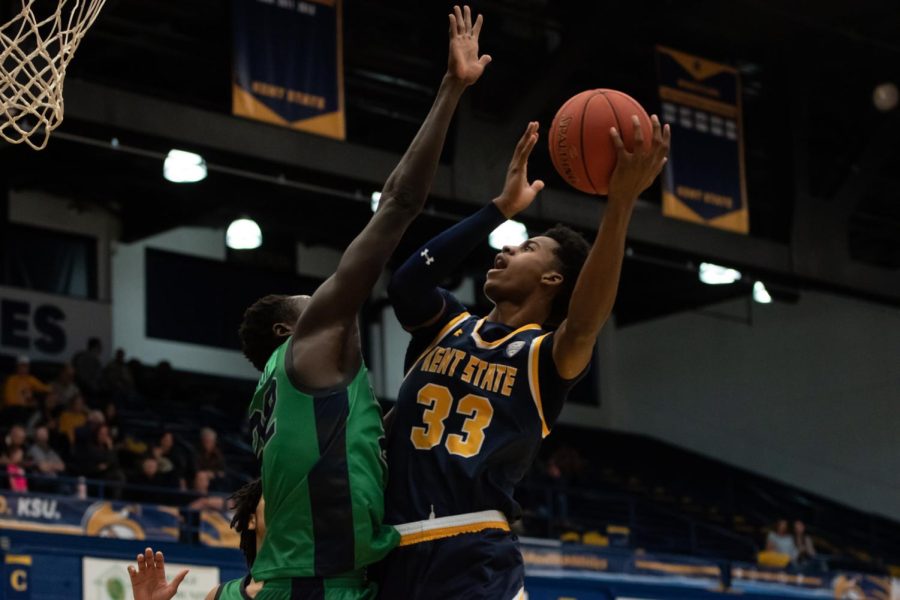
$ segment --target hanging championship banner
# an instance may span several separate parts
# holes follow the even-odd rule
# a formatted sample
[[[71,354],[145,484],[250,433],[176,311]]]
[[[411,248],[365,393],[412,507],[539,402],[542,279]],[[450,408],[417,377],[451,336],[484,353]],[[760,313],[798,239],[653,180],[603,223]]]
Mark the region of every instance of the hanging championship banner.
[[[236,115],[339,139],[345,139],[341,21],[341,0],[232,0],[233,12],[234,64],[232,113]]]
[[[657,59],[663,122],[669,123],[672,131],[672,143],[669,159],[663,174],[663,215],[745,234],[749,232],[749,216],[745,181],[741,103],[739,74],[734,68],[657,45]]]

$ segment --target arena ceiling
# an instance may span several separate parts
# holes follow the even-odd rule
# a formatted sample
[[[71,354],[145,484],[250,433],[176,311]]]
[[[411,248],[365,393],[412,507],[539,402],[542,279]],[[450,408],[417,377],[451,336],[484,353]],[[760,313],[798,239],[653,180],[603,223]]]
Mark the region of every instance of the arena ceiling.
[[[401,250],[408,250],[499,189],[507,155],[526,120],[539,119],[545,131],[557,107],[572,94],[592,86],[625,89],[648,107],[656,106],[654,44],[662,44],[735,65],[742,74],[751,236],[743,238],[659,218],[659,189],[650,189],[636,215],[620,305],[637,306],[638,300],[677,288],[682,291],[634,313],[636,320],[747,293],[747,289],[716,290],[697,284],[689,265],[706,258],[729,263],[793,290],[813,284],[900,304],[900,110],[878,113],[871,101],[873,86],[886,80],[900,84],[900,5],[891,0],[851,1],[686,0],[613,2],[494,0],[473,3],[487,18],[481,46],[495,58],[486,77],[470,93],[451,131],[427,216],[416,227]],[[219,0],[111,0],[83,43],[67,77],[67,119],[48,149],[39,155],[21,146],[1,148],[8,187],[46,190],[106,206],[122,215],[126,241],[182,224],[221,226],[239,213],[252,213],[267,231],[268,249],[255,260],[277,266],[296,239],[342,248],[369,216],[368,199],[408,143],[429,106],[446,61],[445,2],[345,0],[344,34],[348,143],[342,144],[229,117],[231,76],[231,25],[228,1]],[[561,220],[587,229],[597,221],[603,203],[571,193],[552,170],[545,145],[538,146],[531,168],[551,187],[525,221],[535,229]],[[221,168],[200,184],[182,187],[163,181],[158,156],[173,146],[194,148]],[[319,185],[317,192],[284,184]]]

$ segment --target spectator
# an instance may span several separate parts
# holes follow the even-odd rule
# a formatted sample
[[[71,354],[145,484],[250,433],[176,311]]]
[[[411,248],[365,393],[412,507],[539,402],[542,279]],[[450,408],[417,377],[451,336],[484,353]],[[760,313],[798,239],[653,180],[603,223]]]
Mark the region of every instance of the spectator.
[[[89,443],[93,439],[96,432],[99,427],[105,424],[105,418],[103,413],[98,410],[91,410],[87,412],[86,422],[82,426],[75,429],[74,436],[74,444],[76,449]],[[114,433],[110,430],[110,438],[114,437]]]
[[[125,478],[120,468],[116,451],[108,427],[100,424],[87,444],[76,447],[74,458],[80,474],[92,479],[98,479],[120,484],[124,482]],[[118,497],[121,493],[121,488],[118,484],[111,486],[112,497]]]
[[[202,428],[200,435],[200,447],[195,458],[195,472],[203,471],[207,471],[211,473],[213,478],[221,478],[225,476],[225,465],[224,456],[217,444],[217,434],[212,428]]]
[[[87,411],[83,396],[80,395],[75,397],[67,408],[60,413],[58,424],[58,429],[59,433],[64,435],[68,438],[70,446],[74,446],[75,442],[75,431],[86,423],[87,419]]]
[[[794,537],[790,534],[787,519],[782,518],[777,521],[774,530],[768,533],[766,545],[766,550],[783,554],[788,556],[793,563],[796,560],[798,551],[794,541]]]
[[[44,426],[40,426],[35,431],[34,442],[28,450],[27,455],[29,462],[33,464],[35,469],[41,474],[48,477],[55,477],[59,474],[65,471],[65,465],[57,452],[51,447],[49,442],[50,438],[48,428]]]
[[[28,409],[33,408],[35,404],[34,396],[35,392],[44,393],[50,392],[51,388],[30,374],[30,360],[25,356],[19,356],[17,360],[16,373],[9,376],[6,380],[4,391],[4,406],[5,410],[4,421],[24,421],[27,415]]]
[[[33,469],[43,478],[54,479],[60,474],[65,471],[65,464],[57,452],[51,447],[49,442],[50,438],[49,431],[46,426],[39,426],[35,431],[34,442],[32,446],[28,449],[27,458]],[[48,486],[44,486],[47,491],[56,491],[55,484]]]
[[[224,496],[210,494],[210,485],[213,479],[210,472],[201,470],[195,473],[192,491],[197,497],[188,507],[197,510],[209,509],[216,510],[223,510],[226,504]]]
[[[178,483],[179,489],[186,490],[185,475],[186,464],[182,454],[175,444],[174,433],[166,431],[161,434],[158,444],[154,449],[154,453],[157,457],[160,463],[160,470]]]
[[[74,356],[72,363],[75,373],[76,383],[81,389],[91,397],[95,396],[98,391],[102,366],[100,357],[102,352],[102,346],[101,341],[95,337],[89,339],[87,349],[81,351]]]
[[[74,397],[81,394],[80,390],[75,382],[75,371],[71,364],[65,363],[62,367],[56,379],[51,383],[51,387],[58,397],[59,402],[65,405],[71,402]]]
[[[56,391],[51,391],[45,395],[42,401],[38,403],[38,407],[36,411],[32,413],[27,422],[26,427],[29,433],[33,434],[36,428],[42,425],[54,428],[57,426],[57,421],[61,408]]]
[[[171,481],[160,473],[158,461],[153,455],[145,455],[141,461],[139,471],[128,482],[143,489],[130,490],[125,498],[135,501],[159,504],[172,503],[172,495],[166,492],[163,488],[171,488]]]
[[[16,449],[22,449],[24,454],[27,436],[25,428],[20,425],[12,425],[4,440],[4,449],[7,454]]]
[[[5,467],[8,480],[9,489],[14,492],[28,492],[28,484],[23,463],[24,457],[24,450],[19,446],[8,448],[4,459],[6,464]]]
[[[119,438],[119,427],[118,410],[116,404],[113,402],[107,402],[103,409],[102,414],[104,418],[104,422],[110,427],[111,434],[113,438]]]
[[[797,550],[797,554],[796,563],[803,564],[808,562],[815,558],[816,553],[812,538],[806,532],[804,521],[798,519],[794,521],[793,527],[794,543]]]
[[[123,349],[118,349],[115,354],[114,358],[103,368],[100,378],[100,391],[117,401],[128,401],[133,397],[135,389],[134,382],[131,371],[125,360],[125,353]]]
[[[168,361],[161,361],[153,368],[145,367],[143,370],[143,380],[144,392],[148,395],[157,400],[164,401],[170,401],[174,399],[177,391],[176,386],[175,375],[171,365]]]

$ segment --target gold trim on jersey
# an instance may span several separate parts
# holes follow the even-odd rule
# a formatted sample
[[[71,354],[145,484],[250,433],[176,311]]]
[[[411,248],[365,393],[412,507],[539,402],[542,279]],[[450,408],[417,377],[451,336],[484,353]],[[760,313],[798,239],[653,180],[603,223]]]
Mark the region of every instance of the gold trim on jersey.
[[[519,328],[500,339],[492,342],[487,342],[483,341],[478,333],[479,330],[487,318],[483,317],[477,322],[470,335],[475,342],[477,347],[483,349],[494,349],[500,346],[513,337],[524,331],[541,329],[540,325],[534,324],[528,324]]]
[[[546,423],[543,411],[539,379],[539,355],[540,347],[544,339],[551,334],[547,333],[533,340],[529,352],[529,363],[528,374],[530,389],[541,423],[543,439],[551,432]]]
[[[471,316],[469,312],[463,312],[452,319],[445,325],[412,364],[404,376],[408,376],[409,374],[422,359],[429,352],[445,337],[456,327]]]
[[[490,529],[510,530],[506,517],[499,511],[491,510],[426,520],[416,522],[397,525],[395,527],[401,535],[400,547],[469,533],[474,533]]]

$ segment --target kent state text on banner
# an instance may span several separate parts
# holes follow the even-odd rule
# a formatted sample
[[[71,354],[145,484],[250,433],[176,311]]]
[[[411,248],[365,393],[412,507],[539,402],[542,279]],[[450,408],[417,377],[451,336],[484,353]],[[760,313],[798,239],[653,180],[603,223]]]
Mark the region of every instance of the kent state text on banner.
[[[234,60],[232,113],[236,115],[339,139],[345,139],[345,125],[343,87],[341,0],[232,0]]]
[[[668,216],[744,234],[749,232],[749,218],[745,179],[740,82],[738,73],[734,68],[674,50],[657,46],[657,57],[663,122],[669,123],[672,129],[672,145],[668,162],[663,173],[663,214]]]

